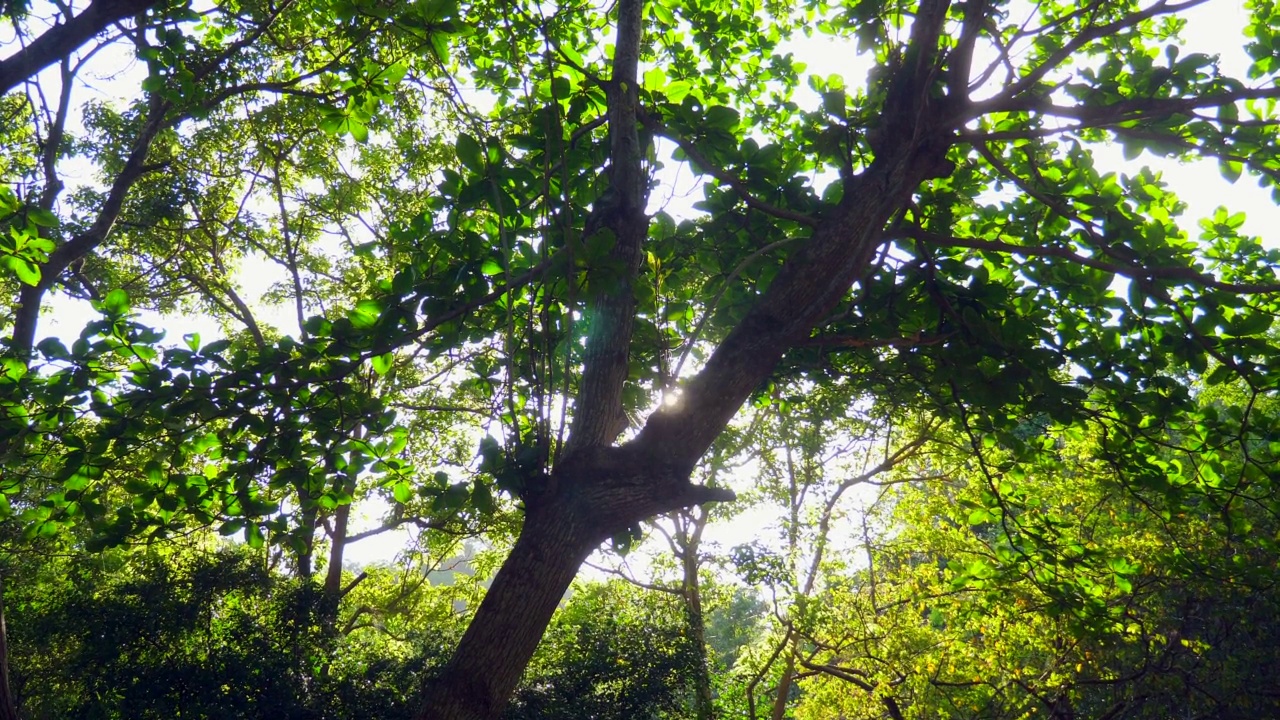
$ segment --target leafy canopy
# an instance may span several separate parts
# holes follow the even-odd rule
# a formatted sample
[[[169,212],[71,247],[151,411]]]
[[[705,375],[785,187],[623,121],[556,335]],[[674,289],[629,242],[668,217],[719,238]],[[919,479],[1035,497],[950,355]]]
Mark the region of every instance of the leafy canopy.
[[[197,523],[307,556],[323,524],[360,496],[382,495],[428,524],[473,525],[524,511],[518,543],[440,684],[440,717],[498,712],[579,561],[607,537],[624,543],[649,516],[731,496],[690,482],[690,472],[747,401],[773,402],[777,387],[824,388],[847,400],[925,411],[961,429],[990,479],[1055,448],[1028,427],[1087,433],[1124,480],[1178,500],[1191,484],[1223,482],[1263,505],[1280,454],[1272,405],[1280,362],[1270,330],[1280,306],[1279,251],[1241,232],[1245,217],[1227,208],[1193,219],[1159,173],[1131,164],[1118,173],[1101,165],[1098,147],[1215,162],[1227,179],[1277,189],[1276,51],[1272,2],[1248,2],[1244,77],[1232,77],[1217,57],[1179,44],[1196,1],[1036,3],[980,1],[743,3],[622,0],[612,6],[315,0],[277,5],[138,4],[115,16],[95,4],[39,31],[29,8],[14,8],[9,22],[35,40],[0,66],[5,112],[0,246],[12,329],[0,379],[0,409],[8,516],[34,539],[84,525],[95,547],[163,537]],[[124,104],[86,104],[82,76],[108,55],[85,43],[102,31],[104,48],[127,46],[148,72]],[[170,345],[131,314],[141,306],[210,310],[236,330],[223,340]],[[54,291],[88,298],[102,314],[76,341],[36,340],[40,303]],[[289,330],[262,322],[238,291],[233,268],[261,262],[279,269],[272,296],[293,305]],[[866,78],[809,73],[786,44],[816,34],[871,63]],[[688,215],[656,209],[654,186],[676,169],[698,175],[701,198]],[[1221,408],[1196,396],[1231,380],[1244,400]],[[64,194],[72,162],[89,162],[101,178]],[[513,636],[520,644],[493,666],[484,649]],[[484,667],[496,679],[483,689],[466,685]],[[83,128],[65,119],[83,106]],[[473,462],[458,446],[478,443]]]

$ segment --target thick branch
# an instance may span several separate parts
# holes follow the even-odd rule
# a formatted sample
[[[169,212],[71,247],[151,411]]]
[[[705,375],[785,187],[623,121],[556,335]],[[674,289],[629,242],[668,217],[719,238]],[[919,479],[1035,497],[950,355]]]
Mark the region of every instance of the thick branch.
[[[381,525],[356,533],[348,535],[345,539],[346,544],[350,545],[363,540],[398,528],[407,524],[412,524],[423,530],[444,530],[448,528],[446,524],[414,516],[403,516],[385,522]]]
[[[137,14],[156,4],[158,0],[95,0],[81,13],[64,24],[56,25],[48,30],[26,47],[0,62],[0,96],[53,63],[68,56],[82,45],[115,23]]]
[[[952,136],[948,129],[929,124],[935,117],[927,89],[933,77],[925,68],[931,67],[945,13],[933,8],[916,21],[933,23],[933,28],[916,28],[915,36],[927,45],[917,55],[921,68],[899,76],[891,90],[894,112],[883,119],[883,127],[889,129],[873,163],[864,173],[850,179],[840,205],[827,214],[804,244],[787,261],[762,298],[712,355],[705,368],[685,385],[680,404],[654,412],[636,442],[664,452],[671,460],[692,468],[750,394],[765,380],[787,350],[806,339],[814,326],[831,311],[869,267],[887,221],[904,207],[921,181],[947,173],[945,154]]]
[[[1030,112],[1078,120],[1082,124],[1066,129],[1104,127],[1118,123],[1161,119],[1180,114],[1190,115],[1196,110],[1220,107],[1242,101],[1280,98],[1280,87],[1261,87],[1184,97],[1164,98],[1143,97],[1127,99],[1105,104],[1058,105],[1043,97],[1027,95],[1014,98],[1003,95],[973,104],[969,108],[973,117],[994,112]],[[972,132],[963,136],[979,138],[982,133]]]
[[[633,282],[640,265],[641,246],[648,233],[648,219],[645,213],[648,191],[639,140],[637,79],[643,16],[643,0],[620,0],[618,4],[618,35],[609,90],[610,188],[595,206],[593,215],[601,216],[599,224],[615,238],[608,262],[590,271],[589,280],[594,290],[582,377],[574,409],[574,417],[563,457],[584,448],[612,443],[627,426],[622,404],[622,389],[627,377],[635,307]]]
[[[975,112],[965,112],[971,118],[990,111],[987,105],[1003,106],[1036,87],[1045,76],[1074,57],[1082,48],[1099,39],[1111,36],[1156,16],[1174,13],[1201,4],[1207,0],[1189,0],[1179,3],[1171,3],[1166,0],[1159,0],[1147,9],[1131,14],[1111,23],[1091,27],[1072,38],[1043,62],[991,99],[970,107]]]
[[[974,48],[986,18],[988,10],[986,0],[970,0],[964,6],[964,19],[956,48],[952,51],[947,70],[948,93],[954,100],[967,100],[972,70]]]
[[[812,235],[785,264],[760,301],[718,347],[703,370],[686,384],[680,404],[654,412],[635,443],[663,452],[672,461],[691,469],[748,397],[766,379],[786,351],[804,340],[868,269],[888,220],[903,208],[923,179],[947,174],[945,155],[952,137],[950,129],[930,124],[939,116],[928,93],[935,74],[939,37],[945,24],[947,1],[924,2],[912,30],[912,48],[906,55],[915,57],[915,65],[897,76],[887,95],[882,127],[887,129],[877,149],[877,157],[864,173],[850,179],[841,204],[824,218]]]
[[[41,302],[45,292],[54,285],[71,264],[89,253],[106,239],[117,219],[129,192],[140,178],[158,167],[145,164],[152,142],[166,125],[167,103],[152,97],[145,121],[121,170],[115,178],[93,224],[86,230],[56,248],[40,268],[41,278],[35,286],[24,285],[19,295],[19,306],[16,311],[12,339],[12,351],[20,357],[29,357],[34,340]]]

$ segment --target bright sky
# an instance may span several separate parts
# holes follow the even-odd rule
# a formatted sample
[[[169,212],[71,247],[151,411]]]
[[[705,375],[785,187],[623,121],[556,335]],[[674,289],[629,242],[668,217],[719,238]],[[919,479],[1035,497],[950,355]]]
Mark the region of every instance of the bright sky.
[[[1244,231],[1261,236],[1267,245],[1280,245],[1280,215],[1268,192],[1261,189],[1247,175],[1232,185],[1221,177],[1215,163],[1178,164],[1145,154],[1135,162],[1123,161],[1118,148],[1097,148],[1098,165],[1131,172],[1144,163],[1161,172],[1177,194],[1190,206],[1184,226],[1195,234],[1194,219],[1210,215],[1217,206],[1226,205],[1233,211],[1243,210],[1249,215]],[[1241,47],[1246,15],[1242,2],[1228,0],[1208,3],[1192,11],[1192,18],[1185,33],[1189,52],[1200,51],[1220,54],[1223,71],[1243,79],[1248,61]],[[851,86],[861,83],[868,67],[864,58],[854,57],[847,44],[823,37],[799,38],[785,48],[807,65],[807,72],[824,76],[834,72],[844,75]],[[247,300],[252,301],[259,319],[288,332],[296,327],[290,307],[267,305],[260,301],[267,286],[284,278],[281,272],[263,272],[268,263],[247,263],[237,278]],[[698,180],[676,163],[668,163],[652,204],[678,216],[692,211],[690,206],[701,197]],[[74,338],[93,314],[87,305],[56,294],[52,296],[39,334]],[[763,528],[776,527],[775,512],[763,510],[744,513],[734,522],[710,526],[705,539],[729,547],[760,535]],[[388,532],[352,547],[347,554],[349,562],[391,561],[407,541],[407,532]],[[205,341],[221,335],[220,327],[210,319],[185,315],[164,317],[144,312],[142,322],[168,330],[173,340],[188,332],[199,332]],[[97,82],[85,94],[103,97],[107,87],[136,88],[136,69]],[[356,531],[374,526],[387,507],[374,501],[357,508]],[[868,500],[868,493],[853,493],[848,502],[856,504]],[[815,106],[820,100],[802,84],[802,91]],[[74,165],[67,168],[73,176],[78,174]]]

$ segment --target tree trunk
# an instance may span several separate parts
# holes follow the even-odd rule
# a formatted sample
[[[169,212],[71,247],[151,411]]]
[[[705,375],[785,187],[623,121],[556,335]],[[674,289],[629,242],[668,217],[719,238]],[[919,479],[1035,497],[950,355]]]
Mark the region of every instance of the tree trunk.
[[[787,651],[786,661],[777,688],[771,715],[771,720],[784,720],[795,673],[795,648],[793,644]]]
[[[331,538],[331,545],[323,590],[324,600],[326,609],[335,613],[342,594],[342,578],[343,562],[351,507],[350,503],[343,503],[336,509],[333,520],[333,532]]]
[[[517,685],[554,612],[577,573],[579,566],[599,542],[564,513],[530,513],[515,545],[491,586],[451,660],[429,690],[427,703],[417,717],[421,720],[488,720],[499,715]]]
[[[4,610],[4,586],[3,577],[0,575],[0,720],[18,720],[15,700],[12,695],[9,679],[9,656],[7,640],[7,628]]]
[[[672,467],[662,455],[633,446],[582,449],[557,467],[553,474],[525,495],[526,515],[518,540],[493,582],[448,665],[426,693],[427,701],[417,720],[490,720],[497,717],[518,683],[555,610],[573,580],[581,563],[601,542],[641,520],[679,508],[734,499],[730,490],[691,485],[687,468]]]
[[[694,679],[695,693],[695,717],[699,720],[713,720],[715,716],[707,649],[705,638],[705,623],[701,602],[696,543],[690,543],[684,550],[683,562],[684,574],[684,596],[688,626],[697,657]]]
[[[952,168],[945,157],[955,135],[942,124],[953,112],[937,105],[930,94],[949,0],[923,2],[911,29],[912,62],[896,73],[885,106],[874,162],[859,175],[846,178],[843,199],[788,259],[763,296],[713,353],[703,370],[683,385],[681,402],[653,413],[636,439],[612,448],[631,338],[632,299],[617,292],[597,295],[570,435],[564,455],[546,479],[533,479],[525,496],[525,526],[447,666],[426,693],[426,703],[417,720],[490,720],[498,716],[517,684],[557,606],[586,556],[603,540],[633,524],[671,510],[734,498],[730,491],[690,484],[692,469],[749,396],[772,371],[785,352],[805,337],[867,271],[892,216],[902,211],[923,179],[947,176]],[[648,222],[636,197],[642,193],[635,136],[636,65],[640,51],[641,0],[619,0],[617,44],[610,92],[611,182],[619,196],[605,221],[619,244],[610,254],[625,263],[609,284],[624,288],[632,281],[634,244],[644,241]]]

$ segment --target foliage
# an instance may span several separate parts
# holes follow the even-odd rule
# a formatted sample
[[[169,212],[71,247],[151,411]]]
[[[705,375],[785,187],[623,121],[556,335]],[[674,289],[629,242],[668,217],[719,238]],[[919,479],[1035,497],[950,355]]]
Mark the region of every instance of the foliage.
[[[504,717],[513,720],[541,718],[672,718],[685,716],[679,712],[688,702],[688,684],[695,656],[688,638],[680,606],[663,595],[640,590],[619,580],[606,583],[579,584],[552,623],[535,658],[523,687],[517,691]]]
[[[82,718],[259,717],[332,718],[357,716],[408,717],[415,681],[430,658],[420,647],[408,660],[378,652],[375,666],[347,675],[329,672],[352,650],[326,634],[315,618],[320,600],[315,589],[267,571],[261,552],[185,553],[175,556],[114,554],[98,562],[61,563],[66,576],[60,583],[36,583],[31,579],[8,597],[15,686],[25,718]]]
[[[55,561],[41,569],[44,577],[25,575],[7,599],[15,687],[24,718],[286,717],[290,718],[409,717],[415,708],[418,689],[441,663],[461,626],[454,608],[458,595],[445,586],[400,583],[392,569],[364,568],[367,579],[344,602],[338,635],[328,631],[317,589],[267,569],[262,551],[240,550],[122,553]],[[691,654],[679,608],[662,596],[647,595],[618,582],[579,585],[558,617],[506,717],[680,717]]]
[[[991,557],[944,557],[952,580],[975,593],[1016,578],[1075,631],[1101,637],[1123,625],[1141,573],[1167,559],[1137,542],[1151,530],[1124,502],[1194,519],[1196,554],[1261,526],[1275,511],[1280,353],[1270,329],[1280,308],[1280,251],[1244,233],[1244,214],[1226,206],[1194,219],[1160,174],[1135,162],[1145,154],[1212,161],[1230,183],[1249,178],[1280,197],[1274,4],[1249,2],[1241,67],[1182,43],[1193,3],[846,2],[692,3],[627,0],[604,6],[354,0],[211,4],[125,0],[85,8],[4,6],[22,47],[0,63],[0,247],[8,347],[0,362],[0,519],[32,544],[81,537],[95,551],[210,529],[289,554],[304,590],[329,544],[323,608],[338,608],[352,503],[386,500],[385,530],[407,525],[439,533],[491,532],[511,554],[425,700],[436,717],[497,718],[584,558],[611,537],[624,548],[649,518],[733,497],[724,485],[694,483],[694,470],[748,402],[779,413],[762,437],[793,444],[806,460],[784,476],[765,450],[758,496],[787,502],[787,548],[741,563],[762,580],[789,582],[778,698],[787,699],[825,563],[823,549],[845,482],[816,474],[822,426],[881,434],[898,462],[924,447],[884,427],[918,426],[945,439],[964,522]],[[77,338],[37,340],[41,306],[54,293],[88,300],[102,316]],[[227,326],[224,339],[164,339],[134,315],[139,308],[209,312]],[[867,75],[809,72],[788,45],[815,35],[870,66]],[[139,62],[120,102],[90,99],[84,88],[115,56]],[[658,188],[675,168],[698,175],[700,199],[684,212],[659,210]],[[289,321],[270,323],[242,295],[244,273],[272,267],[267,299],[288,304]],[[1118,520],[1094,539],[1058,501],[1114,504]],[[1274,558],[1273,533],[1231,557]],[[810,489],[829,503],[812,518],[799,513]],[[1108,142],[1128,156],[1120,172],[1103,159]],[[924,497],[939,528],[956,518]],[[1107,481],[1059,490],[1080,473]],[[1035,692],[1076,692],[1052,678]]]
[[[1270,688],[1273,659],[1266,649],[1275,639],[1275,515],[1259,506],[1239,512],[1252,531],[1241,535],[1224,526],[1212,477],[1192,480],[1203,495],[1191,502],[1123,487],[1097,436],[1047,430],[1043,437],[1057,447],[1052,460],[1004,466],[1007,473],[992,480],[966,443],[929,455],[934,479],[901,484],[884,496],[878,510],[886,529],[864,547],[871,565],[853,573],[831,576],[804,633],[809,642],[805,666],[819,672],[798,706],[797,717],[881,717],[888,705],[905,717],[946,716],[980,718],[1053,717],[1254,717],[1275,712],[1277,700]]]

